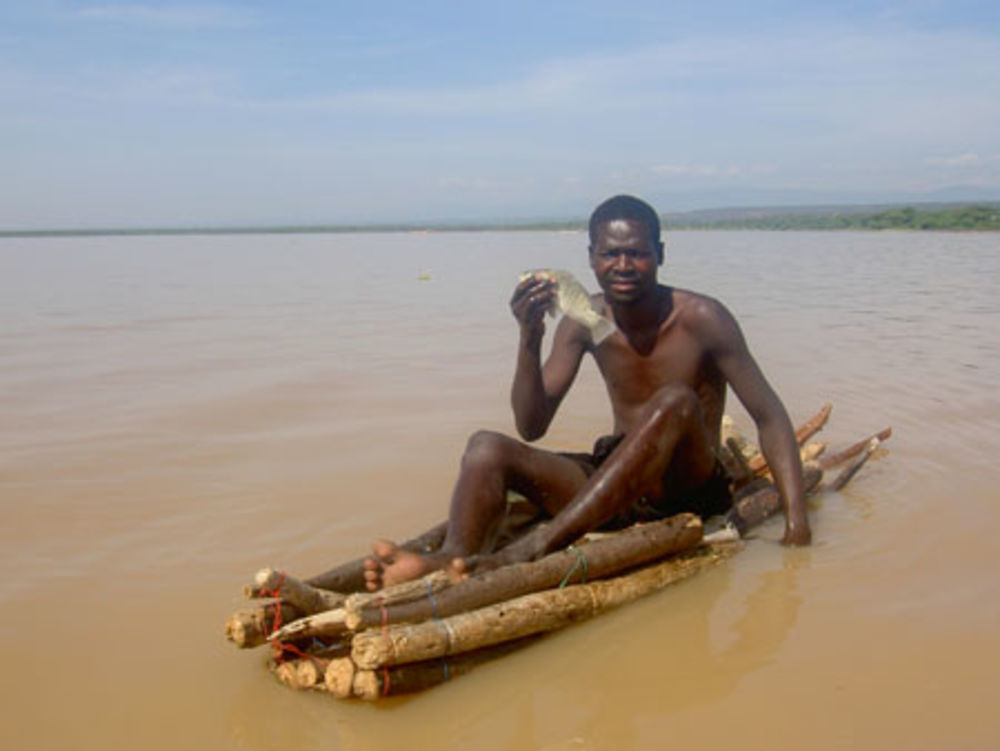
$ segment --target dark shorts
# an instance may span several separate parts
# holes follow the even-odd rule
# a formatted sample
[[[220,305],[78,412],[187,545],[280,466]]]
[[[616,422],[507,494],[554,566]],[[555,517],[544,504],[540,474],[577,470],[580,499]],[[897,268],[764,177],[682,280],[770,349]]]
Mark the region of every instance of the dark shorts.
[[[655,499],[641,498],[630,508],[600,526],[601,530],[614,530],[623,528],[639,522],[647,522],[665,518],[684,512],[695,513],[704,519],[727,512],[732,507],[731,479],[720,462],[716,461],[711,475],[701,486],[689,492],[679,499]],[[559,454],[577,463],[589,478],[610,455],[623,439],[624,435],[601,436],[595,443],[592,453],[564,452]]]

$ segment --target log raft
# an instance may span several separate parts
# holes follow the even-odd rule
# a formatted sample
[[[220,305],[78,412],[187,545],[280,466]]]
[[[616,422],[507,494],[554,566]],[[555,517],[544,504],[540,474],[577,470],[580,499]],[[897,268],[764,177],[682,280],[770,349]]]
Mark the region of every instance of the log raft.
[[[515,564],[453,582],[441,572],[375,593],[364,592],[362,557],[303,581],[269,568],[260,571],[244,594],[262,599],[231,617],[226,625],[227,637],[241,648],[270,642],[276,648],[270,663],[278,679],[294,688],[324,691],[338,698],[376,699],[424,690],[516,649],[550,631],[599,614],[716,565],[740,549],[742,543],[721,541],[729,534],[744,533],[782,509],[764,457],[732,429],[730,421],[722,454],[734,480],[735,500],[724,530],[704,539],[698,517],[686,515],[584,540],[535,562]],[[803,483],[808,493],[820,488],[823,471],[847,464],[829,487],[840,490],[891,435],[889,427],[835,453],[824,453],[826,442],[809,441],[828,421],[832,407],[828,404],[795,431],[803,464]],[[442,523],[402,545],[409,550],[427,552],[439,549],[447,526]]]

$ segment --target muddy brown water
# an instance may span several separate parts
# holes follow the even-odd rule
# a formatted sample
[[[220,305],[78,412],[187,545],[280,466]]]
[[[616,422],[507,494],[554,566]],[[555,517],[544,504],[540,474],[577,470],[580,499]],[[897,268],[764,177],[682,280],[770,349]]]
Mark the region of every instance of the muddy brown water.
[[[582,233],[520,233],[0,239],[0,563],[1,748],[8,749],[351,749],[657,749],[666,747],[860,749],[980,749],[1000,747],[1000,563],[998,477],[1000,406],[1000,236],[968,234],[670,233],[663,280],[719,296],[736,314],[759,361],[797,421],[829,399],[836,407],[824,437],[839,446],[889,424],[896,430],[884,456],[867,467],[844,492],[823,494],[812,505],[815,545],[797,551],[780,547],[781,523],[767,525],[734,560],[689,582],[557,635],[421,696],[364,706],[288,691],[263,670],[263,654],[237,651],[223,640],[222,625],[250,574],[265,564],[307,576],[364,551],[374,535],[404,536],[442,519],[461,448],[477,427],[513,431],[507,399],[517,333],[506,304],[519,270],[545,265],[570,269],[591,287]],[[596,370],[587,363],[543,445],[581,449],[609,427],[610,415]],[[729,410],[744,427],[748,418],[732,403]]]

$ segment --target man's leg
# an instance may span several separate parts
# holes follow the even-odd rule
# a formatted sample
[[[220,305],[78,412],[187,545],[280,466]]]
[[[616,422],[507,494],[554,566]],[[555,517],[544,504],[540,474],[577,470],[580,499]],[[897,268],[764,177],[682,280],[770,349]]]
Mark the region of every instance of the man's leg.
[[[391,541],[377,540],[373,546],[374,556],[366,561],[366,583],[369,590],[419,577],[432,570],[449,567],[457,559],[480,553],[489,534],[502,518],[506,509],[506,494],[508,489],[517,491],[553,515],[558,514],[577,494],[586,482],[586,473],[577,463],[563,456],[530,446],[500,433],[481,431],[471,437],[462,458],[460,471],[451,500],[448,531],[440,552],[422,555],[402,550]]]
[[[641,497],[661,499],[668,502],[699,487],[711,477],[716,459],[712,439],[706,430],[698,398],[694,391],[684,385],[671,385],[660,390],[647,403],[637,427],[626,436],[570,503],[565,506],[544,529],[533,532],[483,562],[492,565],[532,559],[560,548],[626,510]]]

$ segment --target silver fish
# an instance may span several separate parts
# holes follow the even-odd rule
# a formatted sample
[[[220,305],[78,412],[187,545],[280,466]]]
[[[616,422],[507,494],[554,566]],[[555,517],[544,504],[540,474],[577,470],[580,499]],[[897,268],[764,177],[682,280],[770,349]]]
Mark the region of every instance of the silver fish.
[[[601,314],[592,301],[590,295],[580,282],[569,271],[554,269],[536,269],[523,272],[519,277],[519,283],[531,278],[550,280],[556,282],[556,308],[563,314],[584,326],[589,330],[595,345],[599,344],[616,330],[614,322]],[[554,311],[550,310],[550,314],[554,315]]]

